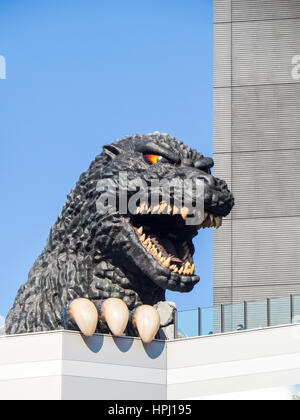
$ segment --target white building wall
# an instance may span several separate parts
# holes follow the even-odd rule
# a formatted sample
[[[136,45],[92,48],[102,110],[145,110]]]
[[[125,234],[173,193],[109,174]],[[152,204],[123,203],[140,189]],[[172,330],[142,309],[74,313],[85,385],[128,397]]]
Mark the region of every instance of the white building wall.
[[[284,388],[300,383],[300,325],[290,325],[281,327],[170,341],[155,341],[149,345],[143,345],[139,339],[126,337],[116,338],[105,335],[96,335],[89,339],[84,339],[79,333],[63,331],[4,337],[0,337],[0,399],[57,399],[70,400],[74,399],[111,400],[162,400],[207,399],[222,395],[224,399],[241,392],[248,394],[259,389]]]

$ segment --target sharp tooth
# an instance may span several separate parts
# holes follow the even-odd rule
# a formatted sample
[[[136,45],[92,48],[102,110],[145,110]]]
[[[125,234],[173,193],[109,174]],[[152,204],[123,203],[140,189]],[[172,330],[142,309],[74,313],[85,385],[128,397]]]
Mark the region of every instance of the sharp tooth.
[[[140,207],[140,213],[142,214],[144,211],[146,203],[144,202],[143,202]]]
[[[159,204],[157,205],[155,205],[152,210],[152,212],[151,210],[152,214],[156,214],[160,207]]]
[[[174,264],[170,266],[170,269],[173,270],[176,268],[176,265]]]
[[[138,229],[137,233],[138,231],[139,235],[142,235],[143,233],[143,227],[142,226]]]
[[[167,205],[166,203],[161,203],[159,207],[159,209],[158,214],[162,214],[165,209]]]
[[[167,258],[167,259],[163,264],[164,267],[169,268],[170,266],[171,261],[171,257]]]
[[[141,211],[141,207],[138,207],[136,211],[136,212],[138,215]]]
[[[152,208],[150,206],[148,209],[148,214],[150,214],[152,210]]]
[[[216,219],[216,226],[217,230],[221,225],[222,227],[222,217],[220,216],[216,216],[215,221]]]
[[[184,220],[186,220],[187,216],[188,216],[189,210],[187,207],[182,207],[181,210],[181,215]]]
[[[162,259],[162,255],[160,251],[158,254],[158,258],[161,260]]]
[[[165,257],[161,257],[161,260],[160,258],[161,263],[164,263],[166,259]]]
[[[172,206],[170,205],[168,205],[168,214],[171,215],[172,213]]]
[[[113,335],[118,336],[122,335],[125,330],[128,323],[129,317],[129,312],[127,306],[121,299],[113,298],[109,298],[101,305],[100,310],[100,319],[107,324],[109,328]]]
[[[156,248],[153,252],[153,253],[156,257],[158,254],[158,252]]]
[[[97,327],[98,319],[98,312],[94,303],[89,300],[85,298],[80,298],[73,300],[69,306],[68,311],[70,321],[79,328],[83,335],[87,337],[92,336],[95,332]]]
[[[176,215],[180,213],[180,209],[174,205],[173,208],[173,215]]]
[[[144,233],[140,238],[140,239],[144,244],[146,237],[146,236]]]
[[[150,241],[147,247],[147,250],[150,251],[152,247],[152,243]]]
[[[178,272],[178,267],[176,266],[174,270],[173,269],[174,273],[176,273]]]
[[[160,325],[160,317],[158,311],[154,307],[147,305],[142,305],[137,308],[134,312],[132,319],[132,324],[137,330],[141,338],[144,343],[149,343],[153,340],[157,333],[159,329]]]
[[[193,275],[195,271],[195,266],[193,263],[192,266],[190,270],[190,274]]]
[[[151,241],[149,237],[144,241],[144,245],[147,246],[150,242],[151,244]]]
[[[179,271],[180,276],[183,272],[184,270],[184,268],[182,265],[181,268],[180,267]]]
[[[187,262],[184,267],[184,274],[188,274],[189,270],[189,264],[190,266],[189,262]]]

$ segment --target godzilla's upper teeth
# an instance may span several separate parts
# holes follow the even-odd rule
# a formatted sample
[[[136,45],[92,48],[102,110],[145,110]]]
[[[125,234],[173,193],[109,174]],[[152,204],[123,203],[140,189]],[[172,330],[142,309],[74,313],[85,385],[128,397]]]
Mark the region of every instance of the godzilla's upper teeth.
[[[185,221],[189,214],[194,214],[192,215],[196,216],[197,212],[194,208],[193,212],[189,210],[189,208],[185,206],[179,207],[175,205],[167,204],[166,202],[162,202],[152,207],[151,204],[149,207],[146,202],[142,202],[137,208],[136,210],[136,214],[153,214],[153,215],[157,214],[161,215],[162,214],[174,215],[181,214],[182,217]]]
[[[162,214],[167,206],[167,204],[165,203],[161,203],[159,207],[159,209],[158,214]]]
[[[160,207],[159,203],[158,205],[154,206],[152,210],[151,208],[151,213],[154,214],[156,214],[158,211]]]
[[[173,209],[173,213],[171,214],[176,215],[180,213],[180,209],[176,206],[174,204]]]
[[[148,205],[144,202],[143,202],[140,207],[140,212],[141,214],[149,212],[148,211]]]
[[[186,220],[187,217],[189,213],[189,209],[186,207],[182,207],[181,210],[181,214],[183,219]]]
[[[158,215],[164,214],[173,215],[181,214],[183,220],[186,220],[190,212],[189,207],[183,206],[180,208],[175,205],[171,205],[166,203],[167,202],[162,202],[154,206],[148,206],[147,202],[142,202],[138,208],[137,206],[136,214],[160,214]],[[197,227],[198,229],[202,228],[206,228],[215,227],[217,230],[222,224],[222,217],[215,215],[211,213],[205,212],[204,215],[203,222]],[[142,235],[143,233],[142,227],[138,229],[138,234]],[[197,215],[197,211],[194,209],[192,213],[195,218]],[[199,215],[200,218],[200,212]]]

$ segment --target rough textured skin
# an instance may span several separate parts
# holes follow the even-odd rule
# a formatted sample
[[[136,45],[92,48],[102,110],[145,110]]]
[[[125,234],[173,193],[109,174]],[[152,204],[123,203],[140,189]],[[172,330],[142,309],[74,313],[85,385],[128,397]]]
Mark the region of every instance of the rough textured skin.
[[[6,320],[6,333],[11,334],[52,330],[66,328],[76,328],[71,325],[66,325],[62,319],[62,311],[74,298],[83,297],[93,300],[96,304],[103,299],[114,297],[122,299],[131,310],[142,304],[154,305],[160,301],[165,301],[165,289],[189,292],[200,279],[196,276],[181,276],[161,266],[144,248],[130,222],[130,215],[121,215],[116,211],[101,215],[97,212],[96,203],[101,193],[97,188],[98,180],[107,178],[118,187],[119,171],[127,171],[129,179],[139,177],[149,183],[153,177],[173,179],[175,176],[183,179],[196,177],[205,179],[205,210],[225,217],[232,209],[234,200],[224,181],[219,180],[210,175],[210,169],[213,165],[213,161],[203,156],[169,135],[155,133],[142,136],[126,137],[104,148],[103,152],[92,163],[88,171],[82,174],[75,188],[70,194],[57,221],[52,228],[45,248],[31,269],[27,283],[21,287]],[[146,162],[143,155],[148,146],[164,153],[170,159],[169,163],[150,165]],[[99,322],[97,332],[107,332],[107,327]],[[191,238],[196,235],[196,231],[191,231]]]

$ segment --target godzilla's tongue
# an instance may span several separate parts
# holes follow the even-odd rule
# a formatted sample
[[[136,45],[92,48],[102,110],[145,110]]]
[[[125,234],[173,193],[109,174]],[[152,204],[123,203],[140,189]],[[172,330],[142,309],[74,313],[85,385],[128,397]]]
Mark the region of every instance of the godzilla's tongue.
[[[155,244],[162,254],[163,256],[167,257],[171,256],[171,261],[176,263],[182,263],[183,261],[179,258],[178,257],[178,253],[176,248],[174,244],[169,238],[163,237],[159,237],[156,235],[151,235],[151,241]]]

